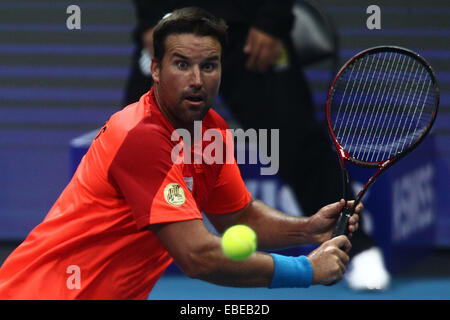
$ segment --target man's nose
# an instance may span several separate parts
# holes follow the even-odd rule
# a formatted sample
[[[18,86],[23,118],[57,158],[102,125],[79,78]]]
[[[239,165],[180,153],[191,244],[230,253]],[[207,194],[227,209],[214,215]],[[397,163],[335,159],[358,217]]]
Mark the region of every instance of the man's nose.
[[[191,86],[198,88],[201,88],[203,84],[203,81],[200,69],[198,66],[196,66],[192,68],[191,73],[191,77],[190,81]]]

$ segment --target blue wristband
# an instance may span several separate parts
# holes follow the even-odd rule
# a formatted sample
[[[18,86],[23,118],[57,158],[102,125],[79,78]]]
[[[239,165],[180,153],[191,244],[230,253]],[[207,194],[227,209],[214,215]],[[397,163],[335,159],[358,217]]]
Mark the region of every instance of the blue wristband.
[[[306,288],[311,285],[313,276],[313,272],[311,264],[306,256],[293,257],[275,254],[270,254],[274,261],[274,272],[272,280],[269,288],[290,288],[299,287]]]

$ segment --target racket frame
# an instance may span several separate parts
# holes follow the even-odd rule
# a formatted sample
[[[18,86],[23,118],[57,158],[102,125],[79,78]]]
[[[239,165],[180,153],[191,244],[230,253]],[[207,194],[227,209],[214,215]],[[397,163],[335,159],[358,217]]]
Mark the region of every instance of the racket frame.
[[[333,237],[343,234],[348,235],[348,221],[354,212],[356,207],[371,184],[378,178],[381,173],[415,149],[424,139],[431,129],[435,121],[439,106],[440,92],[435,73],[430,64],[424,58],[414,51],[398,46],[376,46],[362,51],[355,55],[344,64],[338,72],[330,87],[326,104],[326,116],[329,132],[338,154],[342,177],[342,184],[343,196],[346,203],[339,217]],[[392,51],[408,55],[421,63],[429,73],[434,85],[435,99],[435,109],[432,114],[429,122],[423,133],[407,148],[401,152],[386,160],[370,162],[360,160],[353,157],[341,146],[332,128],[331,121],[330,107],[335,89],[335,85],[344,71],[352,64],[363,56],[378,52],[389,52]],[[348,190],[350,183],[348,172],[344,161],[348,161],[353,164],[361,167],[372,168],[379,168],[369,179],[357,195],[351,208],[347,208],[348,194]]]

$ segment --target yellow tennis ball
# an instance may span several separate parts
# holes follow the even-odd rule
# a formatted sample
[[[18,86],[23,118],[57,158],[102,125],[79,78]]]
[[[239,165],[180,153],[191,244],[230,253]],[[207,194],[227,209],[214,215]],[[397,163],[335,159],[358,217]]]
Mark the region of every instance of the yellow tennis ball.
[[[222,248],[225,255],[231,259],[239,261],[247,258],[256,250],[257,246],[257,237],[255,232],[249,227],[245,225],[236,225],[231,227],[226,230],[222,237]]]

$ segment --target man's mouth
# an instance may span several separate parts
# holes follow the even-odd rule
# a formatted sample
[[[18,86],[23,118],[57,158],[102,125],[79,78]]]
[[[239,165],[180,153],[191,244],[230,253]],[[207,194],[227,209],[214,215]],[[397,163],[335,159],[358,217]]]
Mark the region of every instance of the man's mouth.
[[[189,102],[189,104],[195,105],[199,105],[203,103],[204,101],[204,97],[202,95],[198,94],[193,94],[191,95],[187,95],[185,98],[185,100]]]

